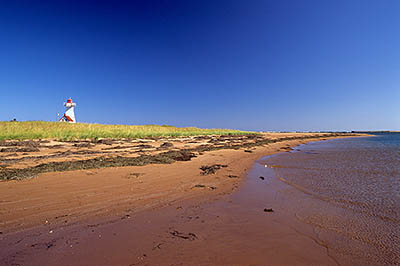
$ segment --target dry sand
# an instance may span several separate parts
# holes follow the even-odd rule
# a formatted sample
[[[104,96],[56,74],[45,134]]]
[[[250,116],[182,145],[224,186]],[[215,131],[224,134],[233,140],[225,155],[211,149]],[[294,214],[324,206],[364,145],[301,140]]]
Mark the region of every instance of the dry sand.
[[[232,208],[232,191],[237,189],[256,160],[262,156],[289,150],[294,146],[311,141],[347,136],[305,133],[270,133],[257,138],[247,137],[213,137],[144,140],[140,142],[127,140],[86,146],[88,142],[78,143],[63,143],[45,142],[39,145],[39,150],[32,153],[18,154],[10,150],[2,156],[3,171],[31,169],[39,165],[70,161],[80,162],[99,157],[106,161],[111,159],[115,162],[126,161],[120,158],[160,155],[170,151],[192,153],[189,157],[173,157],[176,162],[138,166],[131,166],[89,169],[84,165],[82,170],[43,173],[33,179],[0,182],[0,265],[337,265],[335,259],[329,256],[326,249],[314,240],[299,233],[282,221],[291,218],[281,214],[267,217],[268,213]],[[281,138],[304,138],[277,141]],[[103,152],[113,151],[106,158]],[[51,156],[60,153],[65,156]],[[262,140],[275,140],[269,143]]]

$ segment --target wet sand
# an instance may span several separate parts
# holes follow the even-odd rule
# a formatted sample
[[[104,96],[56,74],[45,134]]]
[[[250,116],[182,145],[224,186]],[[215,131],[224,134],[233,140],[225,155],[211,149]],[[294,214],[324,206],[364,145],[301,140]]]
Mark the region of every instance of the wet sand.
[[[298,146],[290,153],[283,153],[268,157],[263,162],[274,171],[273,176],[291,188],[279,194],[282,203],[280,209],[284,208],[285,212],[293,213],[298,221],[313,228],[313,234],[318,240],[329,248],[330,254],[337,258],[341,265],[361,265],[365,266],[388,265],[400,265],[400,191],[398,186],[400,179],[400,156],[399,152],[400,144],[400,135],[396,134],[381,133],[369,138],[358,138],[334,140],[307,144]],[[296,202],[294,206],[286,203]]]
[[[8,265],[240,265],[337,265],[335,258],[331,257],[326,247],[310,236],[299,230],[293,225],[284,222],[294,220],[286,214],[273,209],[274,195],[261,196],[256,189],[261,183],[264,187],[270,181],[257,178],[243,179],[257,158],[280,151],[289,151],[290,147],[313,140],[332,138],[340,136],[319,136],[293,133],[282,136],[288,138],[308,136],[304,139],[283,140],[255,145],[245,145],[241,147],[205,150],[201,152],[193,150],[189,138],[182,146],[197,154],[189,159],[168,164],[157,164],[80,170],[52,173],[44,173],[31,180],[0,182],[0,203],[1,238],[0,264]],[[231,194],[244,180],[258,182],[245,192],[248,185],[241,187],[239,192]],[[283,137],[277,134],[263,136],[267,139]],[[179,145],[170,140],[174,148]],[[24,167],[33,167],[31,163]],[[162,144],[166,140],[158,140]]]

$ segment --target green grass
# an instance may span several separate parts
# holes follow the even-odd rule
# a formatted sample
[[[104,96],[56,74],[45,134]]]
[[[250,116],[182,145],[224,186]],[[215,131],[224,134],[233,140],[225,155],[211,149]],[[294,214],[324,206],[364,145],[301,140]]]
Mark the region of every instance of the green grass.
[[[13,139],[23,140],[24,139],[51,139],[62,140],[85,139],[110,138],[135,138],[158,137],[176,137],[183,136],[206,135],[227,135],[254,134],[255,132],[244,131],[225,129],[202,129],[194,127],[185,127],[181,128],[163,125],[109,125],[97,124],[79,123],[75,124],[55,122],[35,121],[29,121],[27,122],[0,122],[0,140]]]

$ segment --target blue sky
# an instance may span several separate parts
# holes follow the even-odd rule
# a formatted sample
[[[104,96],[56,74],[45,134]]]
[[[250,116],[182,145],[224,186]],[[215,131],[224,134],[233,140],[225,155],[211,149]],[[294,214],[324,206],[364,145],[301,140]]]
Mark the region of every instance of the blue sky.
[[[400,129],[400,1],[393,0],[375,1],[362,0],[330,1],[234,1],[152,1],[148,0],[138,1],[0,1],[0,89],[1,95],[0,120],[55,120],[57,112],[63,113],[63,103],[70,96],[77,102],[76,117],[81,122],[117,124],[166,124],[178,126],[233,128],[252,130],[355,130]]]

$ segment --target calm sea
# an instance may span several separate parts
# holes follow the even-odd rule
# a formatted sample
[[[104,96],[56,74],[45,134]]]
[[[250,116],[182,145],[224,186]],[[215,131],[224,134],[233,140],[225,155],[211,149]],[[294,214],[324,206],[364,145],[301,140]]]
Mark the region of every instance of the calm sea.
[[[298,199],[297,204],[292,204],[296,219],[302,223],[312,226],[320,242],[328,247],[331,255],[337,258],[338,262],[344,265],[400,265],[400,133],[383,133],[370,137],[339,139],[306,144],[296,147],[294,151],[268,157],[263,161],[268,167],[273,169],[276,177],[282,182],[289,185],[298,195],[302,194],[303,198],[293,195],[292,199]]]

